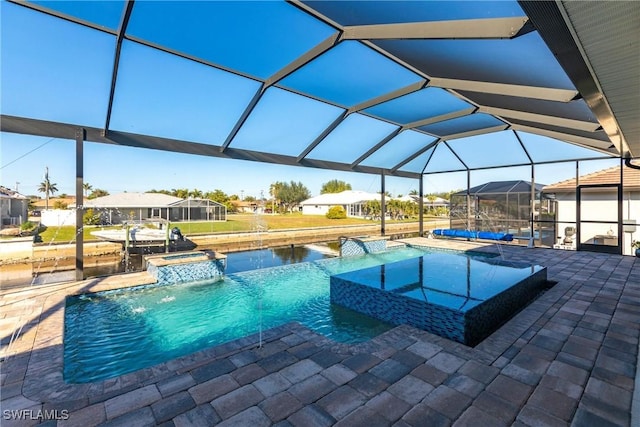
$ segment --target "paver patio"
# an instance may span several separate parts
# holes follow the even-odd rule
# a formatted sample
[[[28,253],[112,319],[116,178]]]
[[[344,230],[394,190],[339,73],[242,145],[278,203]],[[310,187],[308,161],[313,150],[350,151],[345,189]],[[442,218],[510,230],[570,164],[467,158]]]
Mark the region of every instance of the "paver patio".
[[[258,336],[251,336],[126,375],[90,384],[65,384],[62,375],[64,297],[69,294],[121,287],[150,280],[144,273],[78,282],[0,291],[0,334],[2,341],[1,386],[2,426],[39,424],[84,427],[100,424],[112,426],[160,425],[191,426],[221,425],[366,426],[501,426],[630,426],[637,408],[634,399],[640,325],[640,258],[504,245],[499,249],[505,259],[541,264],[548,268],[548,279],[558,283],[474,349],[407,326],[399,326],[365,343],[351,345],[336,343],[294,322],[264,332],[262,348],[258,348]],[[496,252],[497,245],[427,239],[406,239],[406,243]],[[7,419],[12,414],[33,417],[55,414],[62,420]],[[15,330],[21,333],[12,341]]]

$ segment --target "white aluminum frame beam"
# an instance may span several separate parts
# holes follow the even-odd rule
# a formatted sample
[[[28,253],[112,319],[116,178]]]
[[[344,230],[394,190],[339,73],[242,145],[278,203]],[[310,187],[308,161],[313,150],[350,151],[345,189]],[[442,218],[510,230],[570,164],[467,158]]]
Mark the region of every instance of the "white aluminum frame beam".
[[[470,108],[456,111],[420,120],[409,123],[403,126],[404,129],[411,129],[436,123],[466,116],[471,114],[476,111],[476,107],[472,107]]]
[[[479,112],[485,113],[496,116],[515,119],[561,127],[589,132],[594,132],[601,129],[600,123],[587,122],[578,120],[563,118],[513,110],[494,107],[480,106],[478,109]]]
[[[509,124],[500,125],[491,127],[472,130],[455,134],[445,135],[446,136],[441,136],[442,140],[447,141],[462,138],[490,133],[497,132],[505,130],[509,128]]]
[[[286,77],[304,66],[308,63],[320,56],[338,44],[339,40],[340,32],[336,31],[336,32],[300,56],[265,80],[265,86],[270,87]]]
[[[379,175],[381,168],[359,165],[354,168],[348,163],[310,159],[299,159],[293,156],[233,148],[222,151],[220,146],[194,142],[119,131],[111,131],[105,136],[102,128],[84,127],[86,134],[85,141],[90,142],[159,150],[187,154],[277,164],[289,166],[301,166],[331,170],[351,172],[359,172]],[[75,125],[0,114],[0,132],[6,132],[20,134],[51,137],[63,140],[74,138],[79,127]],[[403,171],[392,171],[388,168],[382,168],[390,175],[415,179],[419,178],[419,173]]]
[[[394,173],[400,169],[400,168],[413,160],[429,150],[434,147],[436,147],[441,140],[442,139],[438,138],[436,140],[428,144],[410,156],[400,162],[391,168],[391,172]],[[425,164],[426,167],[426,161]]]
[[[569,143],[585,148],[597,151],[609,155],[619,155],[619,153],[613,144],[609,141],[605,141],[587,138],[582,136],[568,134],[550,130],[516,124],[512,124],[511,128],[517,131],[521,131],[548,137]]]
[[[519,17],[495,18],[437,21],[382,24],[351,26],[345,26],[342,39],[349,40],[422,39],[510,39],[534,30],[527,16]]]
[[[357,112],[371,107],[391,100],[420,90],[427,86],[427,79],[423,79],[418,82],[408,85],[404,87],[391,92],[386,93],[380,96],[362,102],[349,108],[349,113]]]
[[[436,77],[432,77],[429,82],[428,86],[438,87],[447,89],[486,93],[552,101],[561,102],[569,102],[577,98],[580,94],[576,90],[508,84],[455,79]]]

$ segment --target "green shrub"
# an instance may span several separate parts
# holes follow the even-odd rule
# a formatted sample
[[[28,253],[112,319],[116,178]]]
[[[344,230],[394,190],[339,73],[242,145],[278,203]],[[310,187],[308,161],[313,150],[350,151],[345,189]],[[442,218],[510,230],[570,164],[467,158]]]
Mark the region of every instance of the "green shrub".
[[[331,219],[345,219],[347,215],[346,216],[346,212],[342,206],[334,206],[330,208],[326,214],[326,218]]]
[[[20,229],[23,231],[28,231],[34,229],[36,226],[37,225],[30,221],[26,221],[21,224]]]
[[[83,214],[83,224],[88,225],[96,225],[100,224],[100,215],[95,213],[94,214],[94,210],[90,208]]]
[[[25,236],[37,234],[47,229],[44,225],[29,221],[26,221],[20,225],[20,235]]]

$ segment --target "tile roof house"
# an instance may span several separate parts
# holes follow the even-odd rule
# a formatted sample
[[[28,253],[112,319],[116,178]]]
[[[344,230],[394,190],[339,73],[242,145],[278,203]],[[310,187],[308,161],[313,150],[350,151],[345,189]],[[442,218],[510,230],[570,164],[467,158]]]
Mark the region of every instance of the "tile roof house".
[[[69,208],[75,207],[76,201],[75,196],[66,196],[64,197],[50,197],[48,202],[49,206],[49,209],[56,209],[55,207],[58,203]],[[31,205],[34,210],[39,210],[41,211],[46,209],[46,200],[43,198],[39,198],[37,199],[32,199]]]
[[[624,166],[623,172],[622,203],[621,211],[623,220],[622,237],[619,239],[618,218],[618,197],[617,186],[621,181],[620,165],[545,186],[542,192],[555,198],[557,236],[564,237],[566,227],[575,227],[575,240],[571,245],[572,249],[579,248],[589,250],[609,252],[616,251],[620,243],[623,255],[632,255],[634,251],[631,246],[632,241],[640,239],[640,170]],[[576,191],[576,184],[579,184],[580,191]],[[557,247],[565,246],[558,242]]]
[[[611,168],[598,171],[586,175],[580,176],[578,180],[580,185],[616,184],[620,182],[620,167],[616,166]],[[626,167],[623,169],[624,175],[624,183],[625,190],[640,191],[640,170]],[[570,192],[575,192],[576,178],[570,179],[543,187],[545,193]]]

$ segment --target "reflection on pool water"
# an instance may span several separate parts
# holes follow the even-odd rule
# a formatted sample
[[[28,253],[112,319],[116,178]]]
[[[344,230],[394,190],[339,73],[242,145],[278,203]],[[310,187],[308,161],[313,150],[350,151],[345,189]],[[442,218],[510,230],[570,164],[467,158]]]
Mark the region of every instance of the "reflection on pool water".
[[[304,262],[310,262],[330,258],[330,256],[304,246],[288,246],[284,247],[269,248],[257,250],[226,253],[227,259],[226,273],[229,274],[261,268],[267,268]]]
[[[409,297],[410,298],[429,302],[462,311],[468,311],[482,302],[494,296],[542,269],[542,266],[518,264],[490,258],[481,259],[447,253],[434,253],[428,255],[341,274],[337,277]]]
[[[335,274],[410,258],[424,254],[425,250],[406,248],[351,258],[332,258],[228,275],[223,280],[160,286],[151,286],[89,294],[67,298],[65,314],[64,351],[64,376],[66,381],[78,383],[109,378],[156,364],[212,346],[258,332],[261,326],[266,329],[292,321],[297,321],[318,332],[338,341],[353,343],[367,340],[391,328],[389,324],[329,303],[329,276]]]

